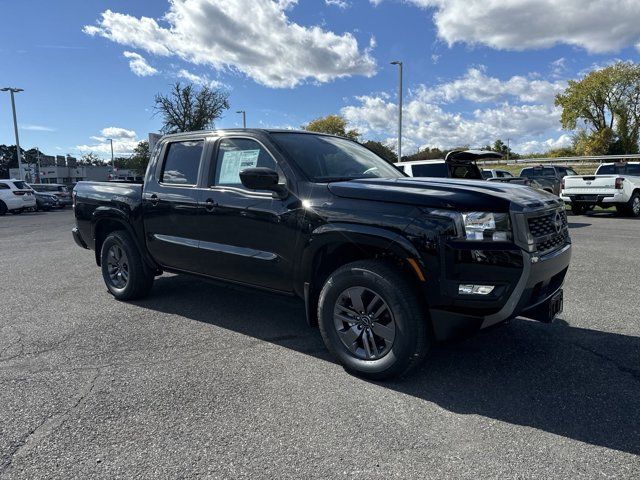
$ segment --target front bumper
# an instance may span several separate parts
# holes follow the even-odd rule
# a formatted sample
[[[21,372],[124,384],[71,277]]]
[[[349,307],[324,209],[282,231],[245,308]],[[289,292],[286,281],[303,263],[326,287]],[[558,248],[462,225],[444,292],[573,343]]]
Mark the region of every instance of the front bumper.
[[[552,321],[553,315],[548,314],[557,303],[558,295],[562,288],[571,257],[571,244],[568,243],[561,248],[543,256],[520,250],[519,255],[522,260],[520,274],[513,282],[507,281],[502,289],[498,291],[495,299],[458,301],[448,308],[431,308],[430,313],[435,336],[439,341],[467,334],[521,316],[541,321]],[[480,305],[484,301],[489,308],[482,309]],[[493,278],[501,278],[498,274]]]

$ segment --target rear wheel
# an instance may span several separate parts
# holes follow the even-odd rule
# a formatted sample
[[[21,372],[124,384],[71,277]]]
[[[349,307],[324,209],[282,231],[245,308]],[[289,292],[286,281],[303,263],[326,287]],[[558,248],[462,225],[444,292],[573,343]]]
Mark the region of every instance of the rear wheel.
[[[625,208],[626,212],[629,216],[636,217],[640,217],[640,192],[635,192],[632,196]]]
[[[101,267],[104,281],[110,293],[118,300],[131,300],[141,298],[148,294],[153,284],[154,273],[145,265],[141,255],[131,236],[126,231],[116,231],[108,235],[102,244],[101,255]]]
[[[0,216],[5,215],[7,211],[7,207],[5,203],[2,201],[0,201]]]
[[[363,377],[378,380],[407,374],[422,362],[429,350],[430,338],[427,318],[414,288],[396,268],[381,261],[359,261],[343,266],[330,275],[320,293],[318,312],[320,330],[326,346],[338,361],[346,370]]]

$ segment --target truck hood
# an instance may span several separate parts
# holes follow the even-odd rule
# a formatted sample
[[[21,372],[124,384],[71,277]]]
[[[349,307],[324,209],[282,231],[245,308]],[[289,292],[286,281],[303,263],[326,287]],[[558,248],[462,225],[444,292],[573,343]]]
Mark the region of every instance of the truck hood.
[[[407,204],[423,207],[464,211],[482,211],[505,212],[510,210],[521,211],[563,204],[559,198],[546,192],[519,185],[506,184],[483,181],[427,178],[407,178],[390,179],[360,179],[349,181],[329,183],[328,187],[332,194],[340,197],[356,199]]]

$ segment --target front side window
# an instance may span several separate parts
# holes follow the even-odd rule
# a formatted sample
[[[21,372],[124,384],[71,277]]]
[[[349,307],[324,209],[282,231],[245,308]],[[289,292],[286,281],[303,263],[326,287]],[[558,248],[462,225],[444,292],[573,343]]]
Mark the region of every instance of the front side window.
[[[197,184],[198,173],[204,145],[204,140],[187,141],[173,142],[168,144],[162,173],[160,181],[166,184],[192,186]]]
[[[223,138],[219,144],[216,162],[216,168],[213,185],[217,185],[243,187],[239,176],[241,171],[248,168],[264,167],[277,170],[276,162],[265,148],[255,140],[243,138]]]
[[[300,133],[283,133],[271,133],[274,141],[305,174],[312,181],[317,183],[364,178],[399,178],[405,176],[402,172],[368,149],[355,142],[337,137]]]

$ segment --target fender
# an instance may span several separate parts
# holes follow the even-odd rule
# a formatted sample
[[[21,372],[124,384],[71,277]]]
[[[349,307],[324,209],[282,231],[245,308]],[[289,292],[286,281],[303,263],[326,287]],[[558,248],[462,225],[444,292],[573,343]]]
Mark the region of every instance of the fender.
[[[313,260],[320,249],[331,244],[343,244],[348,243],[356,245],[375,247],[393,253],[401,258],[412,258],[423,268],[421,257],[417,249],[408,239],[396,232],[387,229],[371,226],[336,222],[322,225],[311,232],[308,240],[301,253],[296,275],[299,280],[296,284],[301,285],[310,281],[313,275]]]
[[[100,206],[93,211],[91,218],[91,231],[95,246],[96,233],[100,224],[105,221],[115,222],[122,226],[122,229],[128,232],[133,239],[147,266],[158,271],[159,267],[148,252],[144,240],[144,232],[139,232],[131,226],[135,223],[142,225],[141,218],[137,218],[138,222],[134,222],[132,217],[136,216],[134,212],[128,213],[119,208],[108,206]],[[96,263],[100,266],[100,253],[99,249],[95,248]]]

